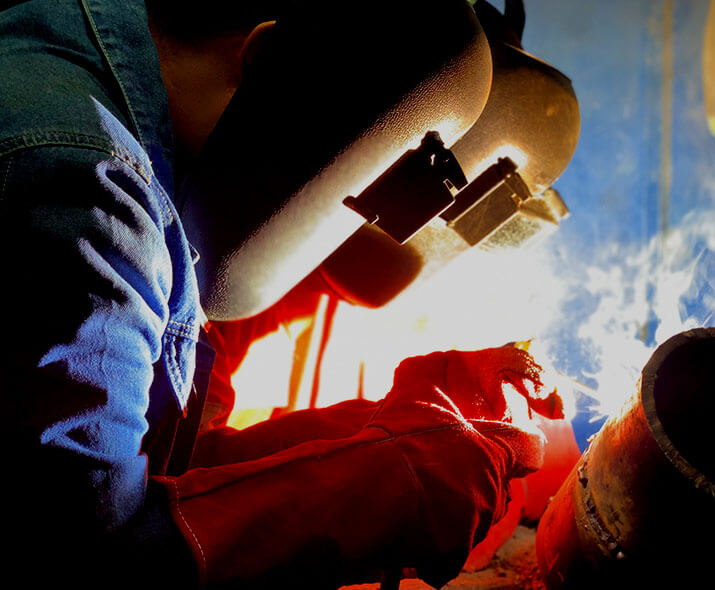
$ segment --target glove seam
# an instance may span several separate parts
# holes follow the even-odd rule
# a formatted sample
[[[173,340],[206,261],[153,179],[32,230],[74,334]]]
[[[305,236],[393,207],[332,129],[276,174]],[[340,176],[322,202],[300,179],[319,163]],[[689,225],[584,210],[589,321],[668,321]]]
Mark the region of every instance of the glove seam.
[[[396,442],[400,439],[435,432],[453,430],[464,428],[464,424],[450,424],[396,435],[379,425],[369,424],[364,427],[378,430],[386,434],[388,438],[361,442],[351,445],[325,451],[315,455],[311,455],[294,458],[284,463],[279,463],[258,472],[248,474],[238,479],[231,480],[206,490],[193,493],[188,497],[196,498],[213,493],[217,490],[237,484],[289,466],[318,459],[328,458],[348,450],[378,445],[391,442]],[[169,478],[176,491],[177,500],[184,498],[179,492],[178,483],[178,478]],[[212,468],[196,468],[199,469],[219,469],[224,466],[217,466]]]
[[[495,432],[514,430],[523,430],[509,422],[496,420],[474,419],[467,419],[466,421],[476,430],[481,434]],[[493,424],[495,427],[487,428],[476,428],[474,424]]]
[[[455,425],[434,428],[396,436],[388,430],[381,426],[377,425],[370,425],[365,428],[375,428],[380,430],[390,437],[385,442],[391,442],[393,446],[397,451],[410,479],[411,484],[417,496],[417,507],[418,513],[422,516],[415,519],[419,522],[432,523],[431,512],[428,507],[427,494],[425,489],[411,462],[398,443],[403,438],[408,436],[438,431],[443,431],[454,427]]]
[[[420,505],[423,505],[424,495],[425,491],[411,463],[397,443],[399,439],[407,435],[400,435],[396,436],[384,428],[378,425],[370,425],[365,428],[375,428],[382,431],[390,437],[384,441],[387,442],[392,442],[398,451],[401,458],[409,474],[416,492],[418,493],[420,500]],[[420,434],[423,433],[428,431],[421,431]]]
[[[379,441],[372,441],[364,444],[372,444],[414,436],[443,431],[465,429],[465,423],[481,436],[487,433],[517,430],[521,430],[510,423],[477,419],[466,419],[464,423],[448,424],[397,434],[393,433],[385,427],[378,424],[368,424],[364,427],[377,429],[387,434],[391,438]],[[494,428],[476,428],[474,424],[494,424]]]
[[[181,509],[181,503],[177,501],[174,503],[176,508],[177,513],[186,530],[190,533],[199,551],[201,561],[200,565],[200,580],[205,578],[207,574],[207,568],[208,568],[206,556],[200,541],[196,534],[185,517]],[[170,480],[173,487],[176,498],[180,499],[177,479],[173,478]]]

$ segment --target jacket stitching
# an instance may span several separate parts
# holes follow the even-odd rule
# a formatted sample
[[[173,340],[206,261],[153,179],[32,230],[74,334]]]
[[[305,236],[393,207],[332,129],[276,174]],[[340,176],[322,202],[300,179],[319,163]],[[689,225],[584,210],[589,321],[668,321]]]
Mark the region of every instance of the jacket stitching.
[[[170,323],[181,328],[185,328],[192,331],[196,329],[196,328],[195,324],[186,322],[181,322],[177,320],[170,320]]]
[[[159,183],[154,182],[154,178],[153,177],[149,183],[158,190],[157,191],[162,199],[166,208],[166,212],[168,216],[168,224],[172,223],[175,221],[171,206],[170,201],[163,188]]]
[[[109,69],[112,73],[119,87],[133,125],[140,143],[143,147],[146,145],[133,108],[130,102],[125,88],[118,71],[110,57],[105,45],[103,38],[100,34],[91,11],[86,0],[81,0],[87,19],[94,34],[97,42],[100,47],[102,55],[106,62]]]
[[[123,153],[112,148],[111,143],[100,137],[79,133],[71,133],[59,131],[49,131],[35,136],[17,136],[0,141],[0,156],[9,155],[23,149],[52,146],[85,149],[89,148],[110,155],[128,166],[140,176],[147,184],[151,184],[152,174],[138,163],[126,157]]]
[[[13,157],[14,156],[10,155],[7,160],[2,186],[0,190],[0,200],[5,196],[6,189],[10,175],[13,162]]]
[[[18,136],[0,141],[0,157],[9,156],[21,150],[48,147],[67,147],[79,149],[89,149],[107,154],[126,165],[138,175],[151,188],[155,189],[161,199],[163,206],[158,208],[164,225],[170,225],[175,222],[170,202],[163,188],[155,180],[152,173],[135,160],[126,157],[123,152],[113,149],[111,143],[100,137],[79,133],[70,133],[58,131],[50,131],[35,137],[29,136]]]
[[[177,336],[181,336],[190,338],[196,340],[198,336],[198,327],[194,324],[183,323],[176,320],[169,320],[167,326],[166,331]]]
[[[185,337],[190,338],[194,335],[193,330],[174,326],[167,326],[166,332],[179,337]]]

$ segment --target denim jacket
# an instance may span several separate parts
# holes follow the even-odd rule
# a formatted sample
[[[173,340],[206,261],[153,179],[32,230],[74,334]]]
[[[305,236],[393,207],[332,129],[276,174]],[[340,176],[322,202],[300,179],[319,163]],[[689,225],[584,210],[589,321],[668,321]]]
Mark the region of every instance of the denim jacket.
[[[86,545],[140,521],[147,508],[148,474],[165,472],[174,431],[190,397],[201,317],[191,251],[173,203],[172,143],[167,99],[142,0],[31,0],[0,12],[0,238],[5,255],[2,307],[5,313],[5,338],[13,344],[2,358],[3,448],[12,450],[6,467],[16,483],[10,496],[19,516],[18,533],[34,544],[47,537],[47,553],[58,547],[57,530]],[[143,540],[167,534],[168,520],[155,515],[137,526]]]

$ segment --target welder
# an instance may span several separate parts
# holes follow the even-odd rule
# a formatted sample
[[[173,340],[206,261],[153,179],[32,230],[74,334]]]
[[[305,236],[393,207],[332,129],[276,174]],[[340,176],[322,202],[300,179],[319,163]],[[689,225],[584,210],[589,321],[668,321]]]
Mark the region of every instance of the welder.
[[[212,356],[201,335],[205,319],[231,319],[259,312],[284,294],[364,222],[344,200],[358,196],[406,150],[426,146],[451,170],[443,144],[451,145],[478,119],[489,93],[492,59],[472,6],[462,0],[431,2],[369,0],[348,6],[325,0],[274,3],[207,0],[201,3],[128,0],[31,0],[5,3],[0,16],[0,219],[7,280],[2,292],[9,346],[3,356],[2,414],[4,418],[6,569],[28,586],[65,583],[74,587],[185,587],[208,586],[334,588],[409,566],[436,588],[456,575],[470,548],[505,511],[508,479],[538,468],[544,439],[527,421],[517,422],[518,406],[553,414],[533,359],[514,348],[439,353],[403,361],[383,401],[294,414],[248,431],[221,429],[205,434],[191,453]],[[507,399],[501,388],[506,380],[519,393]]]

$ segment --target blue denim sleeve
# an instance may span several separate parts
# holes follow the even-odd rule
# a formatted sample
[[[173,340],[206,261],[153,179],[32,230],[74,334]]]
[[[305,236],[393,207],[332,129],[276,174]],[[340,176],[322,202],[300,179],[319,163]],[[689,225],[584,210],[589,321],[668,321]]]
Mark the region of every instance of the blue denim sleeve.
[[[155,525],[132,525],[152,542],[159,540],[169,520],[145,502],[147,487],[147,458],[139,452],[147,428],[146,414],[154,364],[160,359],[173,280],[171,259],[164,230],[168,220],[162,197],[131,163],[98,149],[70,145],[20,149],[0,158],[0,240],[6,263],[1,298],[5,319],[6,352],[2,356],[2,443],[8,459],[3,463],[12,483],[7,487],[12,511],[9,530],[21,549],[25,544],[41,555],[106,554],[105,540],[124,528],[144,509]]]

